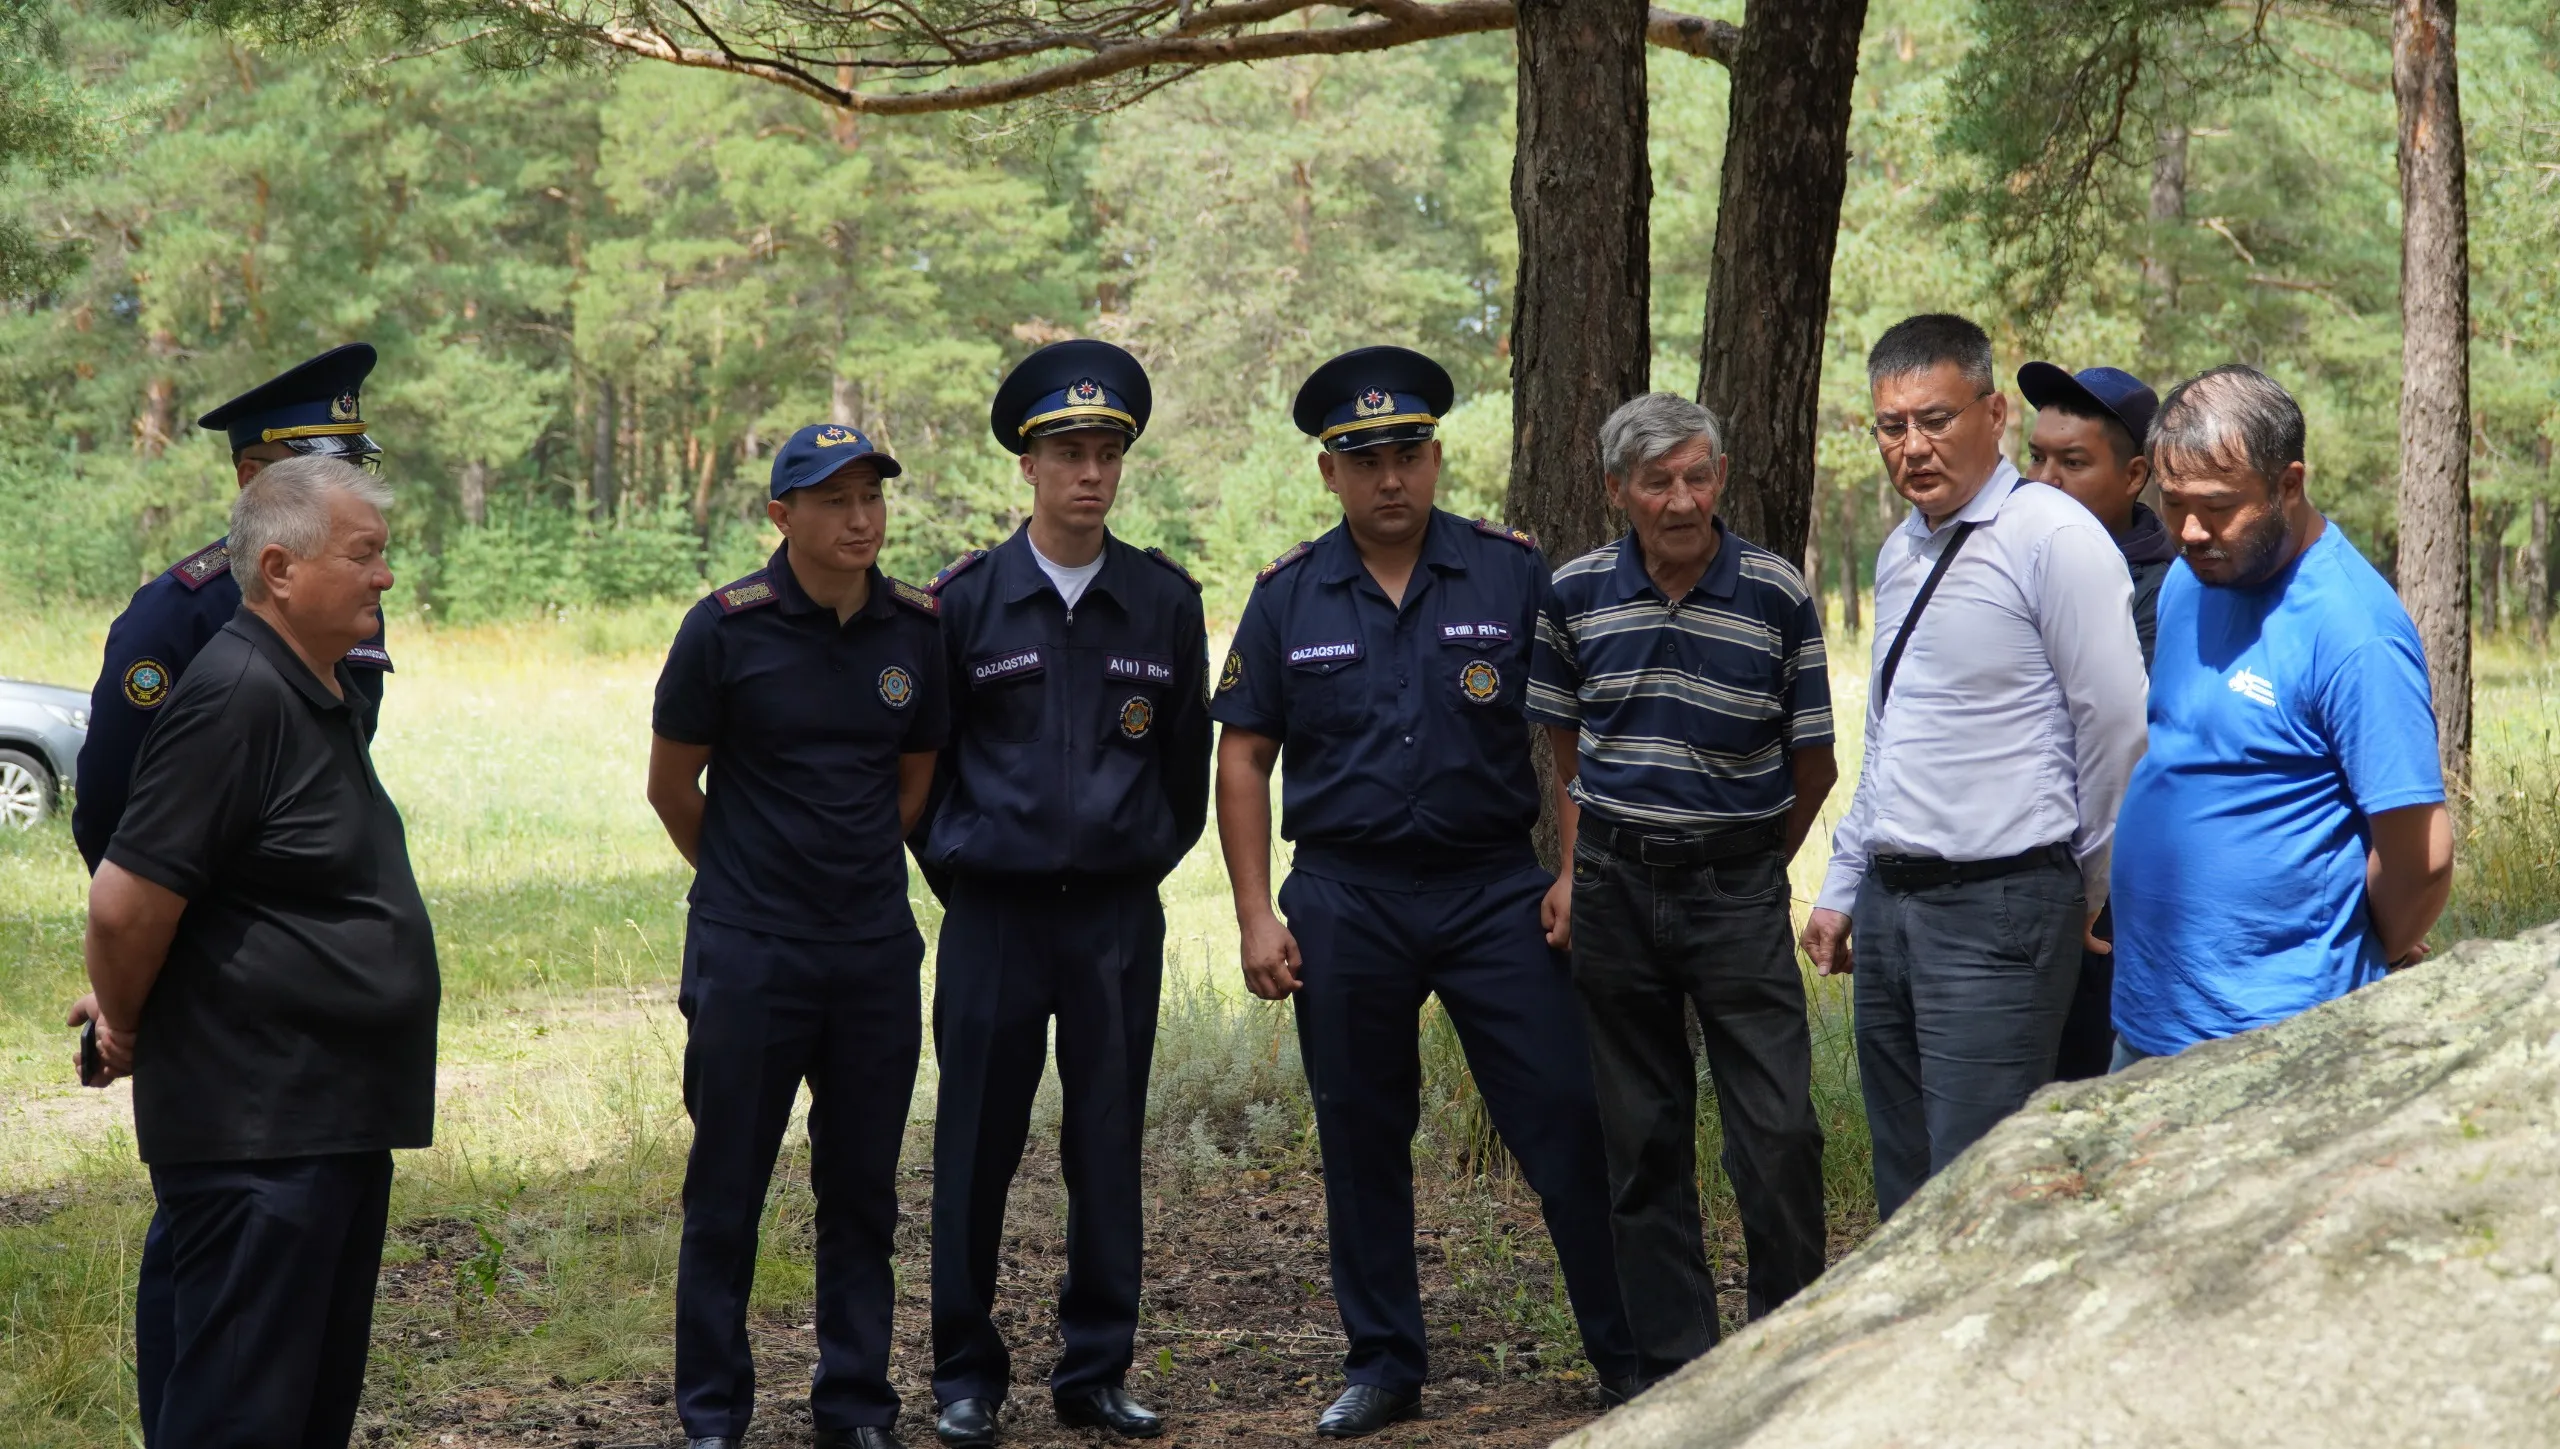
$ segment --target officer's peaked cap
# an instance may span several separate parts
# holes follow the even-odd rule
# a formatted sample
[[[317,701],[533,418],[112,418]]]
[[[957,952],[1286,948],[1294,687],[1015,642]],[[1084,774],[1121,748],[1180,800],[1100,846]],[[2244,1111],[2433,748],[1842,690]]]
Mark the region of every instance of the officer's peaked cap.
[[[305,361],[200,416],[199,427],[226,432],[234,453],[261,442],[281,442],[296,452],[337,456],[364,456],[381,452],[361,419],[360,388],[378,360],[374,346],[360,342],[339,346]]]
[[[1115,431],[1132,441],[1143,433],[1152,410],[1152,391],[1143,367],[1128,351],[1107,342],[1073,338],[1045,346],[1024,359],[1001,383],[990,410],[990,429],[1000,445],[1016,455],[1026,453],[1033,439],[1063,432],[1092,429]]]
[[[1387,444],[1430,440],[1454,400],[1454,385],[1444,367],[1419,352],[1396,346],[1369,346],[1346,352],[1328,361],[1309,376],[1296,395],[1293,412],[1295,426],[1333,452],[1348,452]]]

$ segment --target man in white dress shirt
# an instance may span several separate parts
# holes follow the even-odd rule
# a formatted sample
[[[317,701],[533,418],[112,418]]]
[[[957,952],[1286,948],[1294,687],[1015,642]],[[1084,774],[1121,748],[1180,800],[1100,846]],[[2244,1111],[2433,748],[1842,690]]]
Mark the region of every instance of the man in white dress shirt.
[[[1990,340],[1961,317],[1924,314],[1889,328],[1868,357],[1875,434],[1892,483],[1915,511],[1884,540],[1876,565],[1876,615],[1862,771],[1802,944],[1822,974],[1855,973],[1856,1036],[1880,1217],[1889,1217],[1917,1188],[2048,1080],[2085,940],[2105,896],[2116,809],[2144,745],[2145,671],[2129,608],[2130,581],[2104,525],[2058,490],[2027,486],[1999,449],[2009,403],[1996,389]]]

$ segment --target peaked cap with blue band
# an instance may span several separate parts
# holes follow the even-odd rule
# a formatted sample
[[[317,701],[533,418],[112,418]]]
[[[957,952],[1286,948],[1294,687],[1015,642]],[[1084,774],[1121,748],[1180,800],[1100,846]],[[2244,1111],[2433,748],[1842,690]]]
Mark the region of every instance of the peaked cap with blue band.
[[[791,436],[775,456],[771,471],[770,496],[777,500],[792,491],[821,483],[849,464],[867,459],[875,464],[882,479],[899,476],[904,470],[895,458],[877,446],[860,430],[837,424],[821,424],[802,427]]]
[[[382,449],[367,435],[360,413],[360,390],[378,358],[374,346],[360,342],[340,346],[309,359],[200,416],[199,427],[226,432],[234,454],[262,442],[282,443],[297,453],[350,457],[378,454]]]
[[[1349,452],[1387,444],[1429,441],[1454,400],[1454,385],[1444,368],[1422,353],[1396,346],[1370,346],[1346,352],[1322,365],[1302,383],[1292,408],[1296,426],[1332,452]]]
[[[1047,345],[1022,360],[1002,382],[991,405],[990,428],[999,444],[1016,455],[1027,453],[1031,440],[1059,433],[1091,429],[1116,431],[1132,442],[1143,433],[1152,409],[1151,385],[1137,358],[1113,344],[1091,339],[1072,339]]]

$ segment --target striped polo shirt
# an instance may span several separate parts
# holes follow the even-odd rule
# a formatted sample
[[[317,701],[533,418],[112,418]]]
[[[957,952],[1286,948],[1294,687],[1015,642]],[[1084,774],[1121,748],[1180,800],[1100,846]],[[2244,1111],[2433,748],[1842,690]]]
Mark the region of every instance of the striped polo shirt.
[[[1555,572],[1553,597],[1537,626],[1526,705],[1532,719],[1578,730],[1579,772],[1570,792],[1581,806],[1629,827],[1711,833],[1783,815],[1795,802],[1790,750],[1830,744],[1834,736],[1820,616],[1797,570],[1775,555],[1733,535],[1718,518],[1719,551],[1700,581],[1678,602],[1666,600],[1647,574],[1632,533],[1575,559]]]

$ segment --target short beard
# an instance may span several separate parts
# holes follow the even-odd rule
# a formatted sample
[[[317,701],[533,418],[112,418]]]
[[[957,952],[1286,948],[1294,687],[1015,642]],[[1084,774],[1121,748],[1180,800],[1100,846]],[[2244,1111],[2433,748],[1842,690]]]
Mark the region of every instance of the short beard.
[[[2270,510],[2264,519],[2243,533],[2229,553],[2236,566],[2233,578],[2224,587],[2253,588],[2269,580],[2282,566],[2281,556],[2289,539],[2287,521],[2280,505]]]

